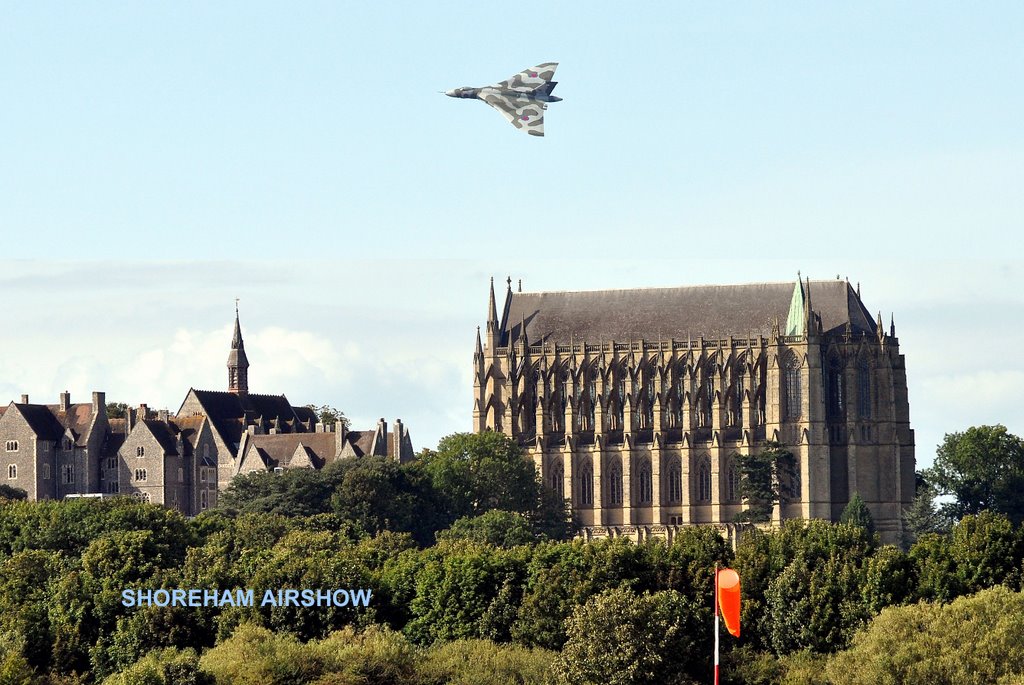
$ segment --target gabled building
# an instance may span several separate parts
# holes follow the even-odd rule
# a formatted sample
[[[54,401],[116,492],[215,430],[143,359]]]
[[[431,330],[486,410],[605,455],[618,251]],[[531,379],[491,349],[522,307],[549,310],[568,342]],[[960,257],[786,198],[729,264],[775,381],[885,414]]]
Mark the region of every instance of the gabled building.
[[[109,429],[107,419],[104,392],[94,392],[90,403],[72,404],[69,392],[62,392],[56,405],[31,404],[27,395],[23,395],[20,402],[9,404],[0,418],[0,444],[3,448],[6,483],[25,491],[31,500],[61,498],[71,494],[93,493],[101,490],[101,463]]]

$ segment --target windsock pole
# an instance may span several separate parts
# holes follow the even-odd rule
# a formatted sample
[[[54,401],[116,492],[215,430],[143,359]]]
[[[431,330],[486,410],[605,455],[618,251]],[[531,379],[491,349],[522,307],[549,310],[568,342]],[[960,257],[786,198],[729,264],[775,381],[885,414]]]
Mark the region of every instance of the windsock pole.
[[[714,574],[714,685],[719,685],[719,621],[718,572],[718,565],[716,562]]]

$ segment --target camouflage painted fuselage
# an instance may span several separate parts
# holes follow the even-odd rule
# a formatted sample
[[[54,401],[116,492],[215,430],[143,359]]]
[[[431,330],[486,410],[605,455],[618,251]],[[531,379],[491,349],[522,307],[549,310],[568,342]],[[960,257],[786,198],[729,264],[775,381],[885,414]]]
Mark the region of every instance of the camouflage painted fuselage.
[[[468,87],[453,89],[445,93],[451,97],[481,100],[500,112],[505,118],[517,128],[535,136],[544,136],[544,113],[548,103],[562,101],[559,97],[553,96],[551,92],[557,83],[551,81],[558,63],[543,63],[522,72],[494,85],[476,88]]]

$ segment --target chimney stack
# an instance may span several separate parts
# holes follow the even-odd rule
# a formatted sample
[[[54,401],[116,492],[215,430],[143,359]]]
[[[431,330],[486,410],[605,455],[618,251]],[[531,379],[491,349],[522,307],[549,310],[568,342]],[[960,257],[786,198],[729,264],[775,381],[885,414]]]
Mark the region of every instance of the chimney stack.
[[[60,394],[60,401],[59,403],[60,411],[65,412],[69,411],[70,405],[70,393],[66,390]]]
[[[27,394],[22,394],[21,397],[21,404],[29,404],[29,395]]]
[[[94,413],[98,413],[106,410],[105,399],[105,392],[100,392],[94,391],[92,394],[92,408]]]

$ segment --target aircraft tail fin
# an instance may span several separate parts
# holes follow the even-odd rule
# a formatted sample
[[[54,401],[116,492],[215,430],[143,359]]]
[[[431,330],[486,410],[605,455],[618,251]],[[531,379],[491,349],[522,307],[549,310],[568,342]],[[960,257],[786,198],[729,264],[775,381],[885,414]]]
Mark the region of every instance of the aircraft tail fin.
[[[550,95],[552,91],[557,84],[557,82],[551,81],[540,86],[533,91],[534,94],[543,95]]]

